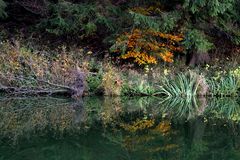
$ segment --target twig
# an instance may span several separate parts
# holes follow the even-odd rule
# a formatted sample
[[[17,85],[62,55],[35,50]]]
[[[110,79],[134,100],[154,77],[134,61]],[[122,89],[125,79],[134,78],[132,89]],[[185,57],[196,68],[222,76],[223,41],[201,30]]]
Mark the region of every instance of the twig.
[[[56,84],[45,80],[39,79],[35,79],[39,82],[42,82],[55,87],[61,88],[72,91],[74,89],[72,88],[71,87],[59,84]]]

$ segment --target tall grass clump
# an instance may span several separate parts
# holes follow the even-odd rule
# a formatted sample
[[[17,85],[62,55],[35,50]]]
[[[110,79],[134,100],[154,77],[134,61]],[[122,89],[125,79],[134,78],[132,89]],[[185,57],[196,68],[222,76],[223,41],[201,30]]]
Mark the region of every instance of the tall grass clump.
[[[236,76],[229,74],[223,77],[217,78],[217,79],[213,77],[208,80],[209,88],[209,92],[210,96],[228,97],[230,96],[233,97],[238,95],[238,87],[239,81]]]
[[[190,99],[195,96],[203,96],[207,94],[208,90],[208,86],[206,83],[205,77],[202,75],[198,75],[197,73],[193,72],[190,71],[190,72],[178,74],[177,76],[172,78],[164,77],[161,86],[159,86],[159,90],[158,94],[162,94],[167,96],[170,97],[180,97]]]

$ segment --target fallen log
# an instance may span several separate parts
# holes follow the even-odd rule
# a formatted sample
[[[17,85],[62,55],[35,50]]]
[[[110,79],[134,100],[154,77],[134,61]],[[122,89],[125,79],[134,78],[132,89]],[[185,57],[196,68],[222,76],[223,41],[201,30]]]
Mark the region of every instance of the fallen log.
[[[60,84],[54,83],[56,82],[51,82],[48,80],[36,78],[35,79],[31,79],[24,77],[18,77],[14,76],[8,77],[2,74],[0,74],[0,78],[2,78],[6,81],[9,79],[14,79],[15,82],[20,81],[27,81],[25,82],[32,81],[36,81],[38,85],[25,87],[17,87],[7,86],[0,83],[0,93],[11,95],[61,95],[68,96],[72,97],[76,99],[80,98],[86,94],[87,86],[86,77],[86,73],[81,71],[79,68],[75,68],[77,69],[73,70],[72,74],[70,75],[72,79],[70,83],[66,85]]]
[[[10,96],[10,95],[19,96],[44,96],[46,95],[53,96],[57,95],[61,96],[59,95],[68,96],[72,96],[72,91],[68,89],[35,89],[37,88],[33,89],[25,89],[10,87],[3,87],[5,88],[0,88],[0,93]]]

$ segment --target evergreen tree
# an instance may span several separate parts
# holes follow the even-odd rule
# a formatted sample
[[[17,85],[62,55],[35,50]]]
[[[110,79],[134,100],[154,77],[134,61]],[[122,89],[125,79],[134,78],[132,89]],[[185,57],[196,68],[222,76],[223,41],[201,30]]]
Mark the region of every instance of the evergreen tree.
[[[186,32],[184,44],[189,51],[191,56],[193,55],[191,60],[190,60],[193,64],[197,63],[198,59],[202,61],[208,60],[208,55],[207,54],[209,50],[213,48],[213,43],[214,39],[222,39],[226,41],[226,42],[230,41],[234,44],[239,44],[240,37],[239,30],[239,25],[235,25],[238,18],[236,4],[239,0],[185,0],[183,4],[183,11],[186,18]]]
[[[3,18],[5,18],[7,15],[5,11],[6,5],[6,3],[2,0],[0,0],[0,19]]]

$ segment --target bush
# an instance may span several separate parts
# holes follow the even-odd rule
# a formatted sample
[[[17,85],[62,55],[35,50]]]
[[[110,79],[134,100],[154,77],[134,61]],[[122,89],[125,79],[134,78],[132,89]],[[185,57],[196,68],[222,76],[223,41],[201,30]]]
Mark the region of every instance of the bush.
[[[89,91],[91,94],[95,94],[96,93],[101,92],[102,77],[102,73],[98,73],[95,75],[93,75],[89,74],[91,75],[87,77],[87,81],[89,89]]]
[[[173,62],[174,54],[174,53],[178,52],[182,52],[183,48],[179,46],[179,42],[183,39],[181,35],[177,35],[167,34],[161,32],[157,32],[152,30],[143,30],[135,29],[130,32],[122,35],[118,38],[115,44],[111,47],[111,51],[120,54],[120,58],[123,59],[127,59],[131,60],[137,64],[140,65],[157,64],[157,63],[160,59],[164,61],[169,63]]]

